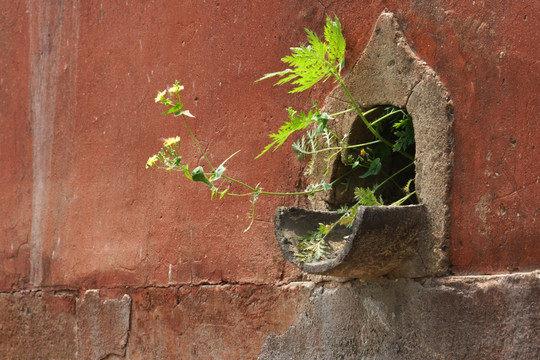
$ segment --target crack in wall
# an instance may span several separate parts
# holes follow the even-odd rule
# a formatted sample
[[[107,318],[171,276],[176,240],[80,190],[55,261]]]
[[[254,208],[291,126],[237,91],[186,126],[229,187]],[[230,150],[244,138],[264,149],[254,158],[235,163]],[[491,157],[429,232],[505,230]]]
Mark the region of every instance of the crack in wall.
[[[106,291],[131,293],[143,290],[161,290],[165,289],[178,290],[188,288],[224,288],[245,286],[246,287],[258,287],[285,288],[299,286],[303,286],[312,290],[317,287],[326,286],[345,286],[356,283],[361,284],[371,284],[398,281],[398,279],[392,279],[382,278],[378,280],[373,280],[351,279],[342,281],[328,277],[323,278],[321,277],[314,280],[293,281],[282,283],[271,283],[267,284],[234,282],[210,283],[162,285],[130,286],[120,286],[102,287],[95,289],[88,289],[51,286],[44,286],[37,288],[8,291],[0,291],[0,294],[10,295],[19,294],[34,294],[51,292],[56,296],[71,296],[80,298],[84,297],[84,292],[101,291]],[[540,270],[535,270],[528,272],[514,272],[506,274],[493,274],[457,275],[446,276],[439,278],[435,278],[428,276],[420,278],[407,279],[420,284],[433,280],[446,283],[455,282],[486,281],[525,276],[526,277],[540,277]]]

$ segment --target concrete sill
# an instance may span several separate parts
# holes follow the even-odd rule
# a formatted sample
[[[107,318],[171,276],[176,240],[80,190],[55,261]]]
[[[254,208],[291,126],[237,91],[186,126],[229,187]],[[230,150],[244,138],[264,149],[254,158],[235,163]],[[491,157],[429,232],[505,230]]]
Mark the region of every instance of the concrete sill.
[[[418,236],[425,223],[425,207],[421,205],[411,205],[407,206],[360,206],[351,228],[337,227],[328,235],[327,240],[331,248],[324,260],[310,263],[299,262],[295,256],[298,237],[304,235],[309,231],[315,231],[320,223],[330,223],[337,220],[341,215],[334,212],[308,210],[290,207],[279,207],[275,214],[275,235],[281,250],[286,259],[306,273],[351,278],[374,278],[389,274],[413,255]]]

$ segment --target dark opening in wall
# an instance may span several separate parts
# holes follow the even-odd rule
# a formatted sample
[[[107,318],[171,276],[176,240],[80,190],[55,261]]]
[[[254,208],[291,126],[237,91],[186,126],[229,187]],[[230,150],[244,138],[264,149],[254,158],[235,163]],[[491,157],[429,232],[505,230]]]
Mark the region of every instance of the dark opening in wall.
[[[366,117],[380,135],[391,143],[392,147],[382,142],[371,145],[345,150],[334,163],[330,180],[331,182],[342,177],[344,180],[337,183],[331,201],[327,204],[329,209],[334,210],[338,209],[342,206],[350,206],[355,203],[354,196],[354,188],[377,188],[376,194],[386,206],[402,200],[401,205],[418,204],[414,183],[415,173],[414,157],[415,153],[415,145],[414,128],[412,119],[405,109],[389,105],[381,105],[366,111]],[[377,140],[364,123],[361,118],[357,116],[352,123],[347,137],[349,145],[368,144]],[[366,176],[369,170],[365,160],[377,161],[381,166],[376,174]]]

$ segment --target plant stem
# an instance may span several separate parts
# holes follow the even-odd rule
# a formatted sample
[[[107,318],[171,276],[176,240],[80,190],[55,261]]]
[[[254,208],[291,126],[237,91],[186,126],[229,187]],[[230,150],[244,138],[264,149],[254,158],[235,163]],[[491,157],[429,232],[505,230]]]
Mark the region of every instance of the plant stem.
[[[395,110],[379,118],[370,124],[373,126],[389,117],[397,113],[402,112],[402,110]]]
[[[390,176],[388,177],[382,182],[375,187],[373,188],[373,192],[375,192],[387,182],[394,178],[396,176],[410,167],[414,165],[414,162],[412,162],[407,165],[394,173]]]
[[[347,88],[339,74],[332,70],[331,73],[337,80],[341,86],[344,90],[351,101],[351,103],[358,114],[370,132],[378,139],[384,143],[391,148],[393,148],[393,144],[389,141],[381,136],[372,126],[372,125],[367,119],[352,95]],[[403,151],[399,151],[400,155],[401,154],[410,160],[414,161],[414,157],[407,153]]]
[[[330,117],[334,117],[345,114],[352,111],[356,111],[356,109],[354,108],[349,108],[349,109],[338,112],[337,113],[329,114]],[[369,110],[362,114],[367,115],[372,112],[378,109],[378,107],[376,107],[374,108]]]
[[[410,197],[415,194],[416,194],[416,191],[413,191],[402,198],[396,201],[389,206],[398,206],[402,204],[404,202]]]
[[[318,189],[309,191],[291,192],[276,192],[264,191],[259,188],[253,187],[239,180],[230,177],[225,175],[221,177],[249,189],[253,193],[243,194],[233,194],[236,196],[245,196],[250,195],[259,190],[260,195],[284,196],[307,195],[319,192],[324,191],[324,189]],[[226,195],[234,195],[228,193]]]
[[[349,145],[342,147],[330,147],[318,150],[306,152],[307,151],[298,151],[302,154],[306,155],[310,155],[331,150],[341,150],[352,149],[360,147],[371,145],[382,142],[379,140],[373,140],[375,141],[359,144],[353,145]]]
[[[182,114],[182,117],[187,128],[189,132],[191,137],[194,141],[199,150],[202,154],[207,163],[212,170],[213,171],[215,171],[215,169],[208,158],[206,154],[203,150],[195,136],[190,127],[187,120],[186,116]]]

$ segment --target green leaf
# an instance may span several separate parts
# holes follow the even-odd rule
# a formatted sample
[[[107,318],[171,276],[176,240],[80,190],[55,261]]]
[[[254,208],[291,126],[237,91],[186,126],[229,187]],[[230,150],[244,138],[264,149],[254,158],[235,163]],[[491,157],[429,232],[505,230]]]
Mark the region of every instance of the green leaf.
[[[413,125],[411,117],[407,115],[403,118],[393,124],[392,126],[395,130],[394,133],[397,138],[393,146],[393,151],[395,152],[404,151],[411,145],[415,142]]]
[[[186,164],[183,168],[183,173],[186,178],[190,180],[193,180],[191,174],[191,172],[189,170],[189,166]]]
[[[202,182],[206,184],[212,189],[214,189],[214,187],[206,176],[202,167],[198,166],[192,171],[191,172],[191,177],[193,181],[198,182]]]
[[[414,180],[414,178],[411,178],[411,180],[410,178],[404,187],[403,190],[406,194],[409,194],[411,190],[410,187],[412,183]]]
[[[218,168],[216,168],[211,178],[211,181],[215,181],[221,178],[223,174],[226,169],[223,165],[222,163]]]
[[[328,79],[331,76],[337,76],[343,67],[346,43],[341,30],[341,26],[337,18],[333,20],[329,17],[327,17],[324,31],[325,41],[321,41],[316,34],[306,28],[306,32],[309,45],[291,48],[291,54],[281,60],[290,67],[282,71],[266,74],[257,81],[277,76],[282,78],[277,81],[276,85],[281,85],[286,83],[290,83],[296,87],[289,92],[293,93],[300,92],[308,89],[320,81]]]
[[[178,111],[174,113],[174,116],[179,116],[183,115],[186,116],[193,118],[195,117],[188,111],[190,110],[180,110],[182,111]]]
[[[319,125],[317,128],[316,133],[320,133],[324,131],[327,127],[327,122],[333,118],[326,113],[320,113],[318,110],[317,113],[313,116],[313,120],[317,122]]]
[[[256,82],[258,82],[272,77],[279,76],[283,77],[284,76],[288,73],[290,73],[293,71],[290,69],[285,69],[285,70],[277,72],[265,74],[265,75],[255,81]]]
[[[378,206],[383,205],[383,203],[381,199],[377,199],[377,198],[374,193],[370,188],[363,188],[359,187],[361,188],[355,188],[354,192],[355,194],[355,198],[358,202],[358,204],[366,206]]]
[[[238,150],[227,158],[227,159],[222,162],[214,172],[214,173],[212,176],[211,181],[213,181],[217,180],[221,178],[223,174],[226,169],[224,165],[225,165],[225,163],[241,151],[239,150]]]
[[[332,224],[327,224],[319,223],[319,227],[318,230],[320,234],[325,235],[329,233],[332,229],[333,228]]]
[[[180,158],[179,157],[175,157],[172,162],[170,162],[168,167],[167,168],[168,172],[169,171],[181,166],[180,162]]]
[[[369,168],[364,174],[359,177],[361,178],[365,178],[372,175],[376,175],[380,172],[382,165],[380,158],[376,158],[370,163],[370,167]]]
[[[222,193],[221,191],[219,198],[220,200],[226,195],[229,190],[229,188],[225,189]]]
[[[176,106],[174,106],[162,114],[168,114],[175,113],[176,116],[176,113],[182,110],[183,106],[184,105],[180,102],[179,102],[174,105]]]
[[[325,39],[328,43],[328,53],[330,62],[337,62],[340,66],[339,70],[343,69],[344,61],[344,55],[346,46],[346,42],[342,34],[341,24],[336,16],[332,22],[331,17],[327,17],[327,23],[324,30]]]
[[[306,262],[308,263],[313,261],[320,260],[324,256],[326,251],[328,247],[324,235],[319,231],[310,232],[305,235],[298,238],[298,242],[297,247],[298,253],[295,254],[296,258],[301,262]],[[325,229],[326,232],[326,226],[322,225]]]
[[[359,204],[358,203],[356,204],[350,208],[344,208],[346,209],[341,211],[343,211],[343,213],[342,217],[338,220],[338,224],[342,226],[351,227],[353,224],[355,217],[356,216]]]
[[[291,108],[287,108],[289,113],[288,117],[290,121],[284,123],[279,129],[277,133],[270,134],[269,137],[274,140],[265,147],[261,153],[254,158],[257,159],[269,150],[273,148],[273,151],[282,146],[287,139],[291,135],[296,131],[304,129],[317,121],[313,117],[313,113],[311,110],[306,114],[302,112],[298,112]]]
[[[248,217],[251,219],[250,223],[246,229],[244,229],[244,232],[247,232],[251,227],[252,226],[255,219],[255,205],[262,190],[262,189],[257,187],[259,186],[257,183],[256,189],[253,193],[253,200],[250,200],[251,206],[251,211]]]
[[[324,180],[319,184],[323,189],[325,191],[330,191],[332,189],[332,185],[331,184],[327,184]]]
[[[258,196],[259,197],[262,190],[261,188],[257,188],[255,192],[253,194],[253,198],[252,202],[253,204],[258,200]]]

